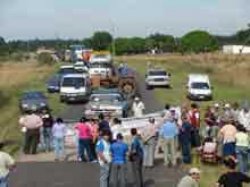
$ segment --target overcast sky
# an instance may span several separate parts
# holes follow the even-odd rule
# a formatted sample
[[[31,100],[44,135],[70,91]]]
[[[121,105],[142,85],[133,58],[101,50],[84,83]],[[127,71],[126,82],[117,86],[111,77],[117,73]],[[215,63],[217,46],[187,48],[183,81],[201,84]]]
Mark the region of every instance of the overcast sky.
[[[80,38],[89,37],[94,31],[101,30],[106,30],[112,32],[116,37],[121,36],[145,36],[153,33],[158,32],[180,36],[193,29],[201,29],[206,30],[215,34],[224,34],[228,35],[233,33],[240,29],[246,28],[247,23],[250,23],[250,0],[0,0],[0,35],[7,39],[23,39],[46,38]]]

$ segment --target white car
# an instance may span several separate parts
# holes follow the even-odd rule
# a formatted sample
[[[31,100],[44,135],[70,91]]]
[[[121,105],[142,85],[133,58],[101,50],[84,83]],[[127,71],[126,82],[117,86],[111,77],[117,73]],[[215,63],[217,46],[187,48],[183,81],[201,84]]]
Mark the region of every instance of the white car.
[[[113,74],[113,67],[111,63],[107,62],[93,62],[92,64],[91,62],[89,69],[89,73],[90,77],[97,76],[101,76],[99,77],[104,78],[111,77]]]
[[[64,76],[63,75],[60,87],[60,98],[61,102],[84,102],[88,101],[88,98],[91,92],[91,82],[88,75],[82,74],[68,74]]]
[[[88,69],[88,64],[86,62],[82,61],[77,61],[76,63],[75,61],[74,67],[76,71],[81,72],[88,72],[89,68]]]
[[[192,100],[212,100],[212,87],[210,83],[210,81],[208,75],[202,74],[191,74],[188,76],[187,91],[188,92],[187,97]]]
[[[155,69],[150,69],[147,71],[146,78],[146,85],[147,89],[151,89],[155,87],[169,87],[170,85],[170,78],[171,74],[166,71],[167,70],[161,69],[153,68]]]

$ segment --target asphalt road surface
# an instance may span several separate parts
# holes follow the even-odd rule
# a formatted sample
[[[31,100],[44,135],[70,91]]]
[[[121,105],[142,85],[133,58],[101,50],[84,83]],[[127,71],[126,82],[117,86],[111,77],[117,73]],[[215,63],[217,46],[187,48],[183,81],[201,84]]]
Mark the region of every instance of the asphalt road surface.
[[[89,187],[99,187],[99,169],[98,164],[85,164],[77,162],[41,162],[25,161],[17,164],[17,170],[10,175],[10,187],[82,187],[84,186]],[[167,168],[163,166],[162,161],[159,161],[153,169],[147,169],[143,171],[145,187],[175,187],[179,179],[183,174],[180,169],[176,168]],[[162,110],[163,108],[163,104],[159,104],[155,98],[152,91],[145,90],[144,78],[140,77],[138,79],[138,90],[141,95],[146,107],[146,113]],[[60,114],[64,119],[69,120],[78,120],[82,115],[84,108],[84,104],[80,104],[76,105],[68,105],[64,112]],[[129,183],[128,187],[137,187],[133,185],[133,176],[130,176],[132,172],[129,171],[129,164],[128,166],[128,181]]]

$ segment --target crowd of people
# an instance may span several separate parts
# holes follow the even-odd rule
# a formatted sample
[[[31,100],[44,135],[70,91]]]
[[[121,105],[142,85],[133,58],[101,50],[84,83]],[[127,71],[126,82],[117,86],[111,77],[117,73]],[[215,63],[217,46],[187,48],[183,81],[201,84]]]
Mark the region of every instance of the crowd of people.
[[[189,106],[185,105],[179,107],[166,104],[165,108],[161,115],[160,119],[149,118],[147,124],[143,130],[132,128],[129,137],[124,137],[121,120],[100,114],[97,118],[89,119],[82,117],[74,126],[76,137],[76,153],[78,161],[87,162],[99,162],[100,166],[100,187],[106,187],[127,186],[128,162],[129,160],[134,180],[137,187],[143,187],[143,168],[150,168],[154,167],[155,155],[163,151],[164,163],[167,167],[172,167],[177,165],[179,160],[184,164],[191,164],[193,159],[194,153],[199,155],[202,161],[224,163],[229,170],[219,178],[217,183],[218,187],[240,187],[243,182],[250,182],[250,178],[247,175],[250,156],[249,148],[250,144],[249,129],[250,131],[250,115],[249,106],[245,105],[240,107],[237,103],[232,104],[227,103],[223,104],[215,103],[207,108],[204,114],[201,109],[195,102]],[[48,109],[41,112],[30,111],[20,118],[19,122],[25,135],[23,150],[25,154],[36,154],[38,149],[47,152],[54,150],[56,161],[65,160],[65,139],[67,131],[66,125],[61,117],[54,120]],[[179,182],[178,187],[196,187],[199,183],[201,171],[197,168],[191,168],[187,176],[183,177]],[[143,102],[136,97],[133,108],[135,118],[142,117],[145,109]],[[8,167],[14,166],[14,161],[9,157],[4,155],[8,162]],[[3,182],[4,177],[1,172],[0,181]],[[1,165],[1,153],[0,155],[0,167]]]

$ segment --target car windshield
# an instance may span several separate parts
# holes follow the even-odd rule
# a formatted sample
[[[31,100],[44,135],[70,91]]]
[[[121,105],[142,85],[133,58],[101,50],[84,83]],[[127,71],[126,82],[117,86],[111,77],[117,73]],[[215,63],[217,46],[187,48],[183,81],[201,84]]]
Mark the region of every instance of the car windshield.
[[[59,70],[59,74],[72,74],[76,72],[74,68],[72,67],[70,68],[62,68]]]
[[[121,101],[123,100],[121,95],[119,94],[93,94],[95,95],[91,95],[90,100],[93,101],[99,101],[97,102],[107,101],[111,102],[116,101]]]
[[[166,71],[150,71],[149,74],[149,76],[166,76],[167,75]]]
[[[90,68],[111,68],[111,64],[109,63],[92,63],[90,66]]]
[[[196,89],[200,89],[205,90],[209,89],[209,87],[208,83],[204,82],[196,82],[191,84],[191,88]]]
[[[76,77],[66,77],[63,79],[62,86],[65,87],[84,87],[85,85],[85,80],[84,78]]]
[[[45,95],[44,97],[43,93],[39,92],[26,92],[28,93],[24,93],[23,98],[25,100],[40,99],[45,99]]]

